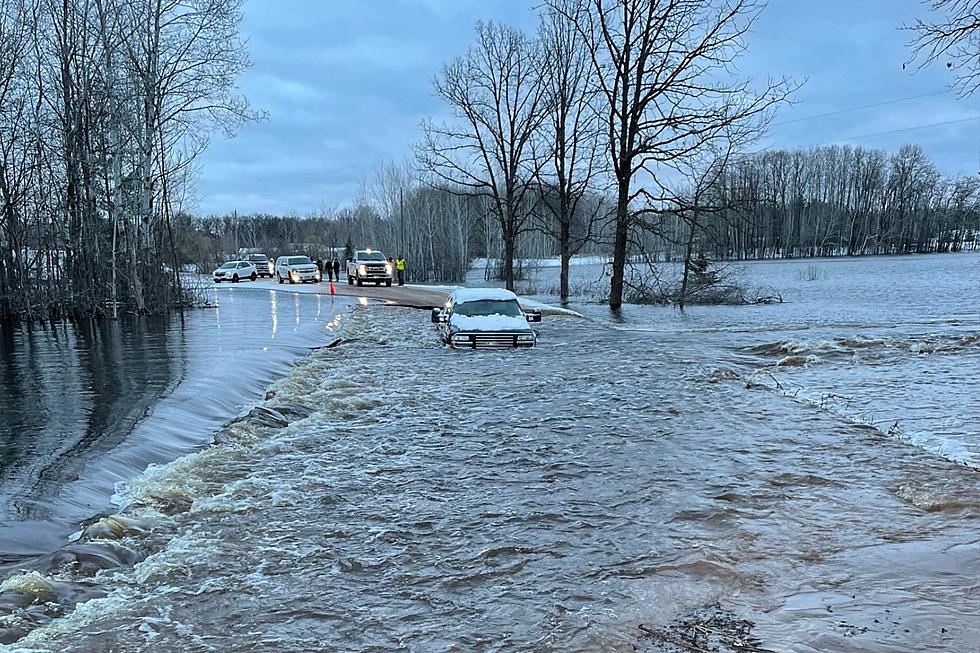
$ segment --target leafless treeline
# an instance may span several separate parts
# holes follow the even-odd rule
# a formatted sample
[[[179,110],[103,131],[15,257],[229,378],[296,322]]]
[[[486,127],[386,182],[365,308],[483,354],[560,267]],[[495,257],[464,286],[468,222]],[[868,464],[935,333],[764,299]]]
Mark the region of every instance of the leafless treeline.
[[[412,281],[433,282],[463,282],[473,259],[482,257],[499,258],[504,250],[497,220],[484,197],[446,191],[421,182],[410,165],[389,165],[382,167],[352,207],[324,210],[306,216],[242,215],[195,217],[182,213],[174,218],[179,260],[208,270],[245,248],[258,250],[270,256],[285,254],[305,254],[315,258],[329,257],[339,250],[369,247],[380,249],[388,256],[405,256],[409,264],[409,276]],[[603,245],[594,236],[601,233],[601,228],[590,226],[602,197],[584,197],[568,223],[569,239],[576,251],[600,253]],[[536,229],[524,234],[519,243],[518,269],[522,260],[553,256],[556,243],[550,233]],[[550,212],[544,206],[549,199],[541,197],[539,209],[543,227]],[[593,237],[587,237],[591,228]]]
[[[34,319],[115,313],[119,307],[137,312],[158,311],[181,301],[180,277],[169,272],[178,266],[173,218],[184,204],[195,157],[206,144],[207,134],[216,127],[230,129],[249,116],[247,104],[233,93],[235,77],[249,63],[238,34],[241,0],[0,0],[0,271],[0,318],[19,315]]]
[[[792,151],[775,150],[735,159],[715,181],[710,193],[725,210],[705,216],[698,226],[702,251],[715,258],[756,258],[945,252],[974,249],[980,236],[980,178],[973,176],[950,178],[942,175],[919,147],[908,145],[891,155],[882,150],[834,146]]]

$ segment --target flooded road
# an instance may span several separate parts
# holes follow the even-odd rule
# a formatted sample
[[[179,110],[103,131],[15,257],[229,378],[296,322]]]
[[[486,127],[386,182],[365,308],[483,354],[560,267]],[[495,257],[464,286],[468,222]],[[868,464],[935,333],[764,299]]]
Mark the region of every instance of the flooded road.
[[[103,571],[95,580],[107,593],[20,640],[27,650],[295,650],[626,651],[643,644],[637,624],[664,624],[682,613],[716,601],[753,621],[766,647],[781,651],[973,650],[980,642],[976,569],[980,567],[980,474],[762,387],[749,388],[700,364],[694,342],[685,352],[659,347],[647,334],[598,328],[573,318],[551,318],[542,327],[541,346],[529,352],[455,352],[439,347],[421,311],[369,306],[355,311],[339,348],[316,352],[276,386],[267,406],[293,418],[245,420],[223,431],[212,449],[153,471],[130,488],[130,516],[156,526],[149,535],[129,537],[132,546],[150,554],[132,570]],[[165,495],[192,498],[184,510],[159,512]]]
[[[48,328],[0,330],[0,552],[0,569],[57,549],[81,521],[106,510],[117,485],[133,478],[150,464],[165,463],[208,444],[215,429],[241,411],[242,406],[261,397],[269,383],[282,376],[296,359],[328,341],[338,313],[348,311],[346,305],[332,304],[329,298],[251,292],[235,287],[217,291],[217,306],[163,319],[152,318],[56,325]]]
[[[980,473],[963,462],[978,451],[975,374],[980,322],[962,303],[934,301],[928,312],[831,298],[815,289],[793,306],[696,309],[681,315],[667,309],[629,307],[615,320],[590,305],[577,307],[596,319],[546,316],[534,351],[457,353],[439,346],[424,311],[385,306],[360,306],[340,326],[341,346],[315,351],[272,386],[269,399],[213,436],[214,445],[138,475],[116,490],[121,514],[94,524],[53,559],[59,564],[43,574],[16,574],[0,584],[0,642],[16,642],[14,650],[235,651],[678,651],[644,634],[714,603],[755,625],[754,634],[767,650],[802,652],[975,651],[980,644]],[[892,432],[889,420],[861,420],[860,402],[878,412],[898,411],[907,432]],[[818,399],[821,384],[851,399],[845,408]],[[834,283],[861,286],[851,273]]]

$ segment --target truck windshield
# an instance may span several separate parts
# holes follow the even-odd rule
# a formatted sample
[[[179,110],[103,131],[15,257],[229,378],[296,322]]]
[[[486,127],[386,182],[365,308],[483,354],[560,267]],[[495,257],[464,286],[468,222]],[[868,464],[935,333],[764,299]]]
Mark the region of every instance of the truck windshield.
[[[459,315],[472,317],[481,316],[501,315],[511,317],[523,316],[520,306],[516,300],[473,300],[460,304],[456,304],[453,308],[453,312]]]
[[[386,260],[384,256],[381,252],[359,252],[357,256],[357,260],[362,261],[382,261],[382,262]]]
[[[304,256],[297,257],[289,257],[287,261],[287,265],[307,265],[312,263],[308,257]]]

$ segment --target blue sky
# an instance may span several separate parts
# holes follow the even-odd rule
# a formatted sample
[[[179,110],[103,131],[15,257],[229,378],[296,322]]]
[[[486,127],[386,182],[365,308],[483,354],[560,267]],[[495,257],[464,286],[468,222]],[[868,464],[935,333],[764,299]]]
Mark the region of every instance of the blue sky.
[[[444,111],[431,92],[431,81],[443,63],[467,49],[476,19],[502,20],[532,32],[535,25],[534,0],[370,0],[362,3],[333,0],[245,0],[243,28],[254,66],[241,79],[241,88],[255,107],[268,112],[268,120],[246,126],[231,140],[216,134],[202,160],[198,189],[198,213],[261,212],[304,214],[351,204],[382,162],[406,159],[419,135],[419,121]],[[740,62],[741,72],[754,79],[785,75],[807,81],[793,105],[782,110],[763,146],[798,147],[841,142],[893,150],[907,142],[920,143],[945,172],[975,174],[980,170],[980,120],[874,136],[883,132],[980,116],[980,98],[959,99],[945,89],[949,73],[941,66],[917,73],[902,69],[909,35],[897,27],[924,11],[918,0],[825,0],[818,2],[771,0],[750,37],[750,51]],[[817,118],[813,116],[899,99],[893,104]]]

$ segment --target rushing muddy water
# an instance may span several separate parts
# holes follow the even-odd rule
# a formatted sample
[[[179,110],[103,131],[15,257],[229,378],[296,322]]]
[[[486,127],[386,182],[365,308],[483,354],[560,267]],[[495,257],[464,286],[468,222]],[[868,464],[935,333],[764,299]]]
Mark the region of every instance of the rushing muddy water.
[[[334,326],[339,307],[322,298],[249,291],[244,287],[219,290],[217,307],[163,319],[124,319],[117,322],[90,322],[31,329],[5,329],[0,332],[0,558],[0,569],[57,549],[81,521],[108,508],[116,484],[130,480],[150,464],[168,462],[207,443],[215,429],[261,395],[269,383],[285,374],[293,360],[329,339],[326,324]]]
[[[274,385],[269,400],[216,435],[214,446],[142,473],[119,491],[121,515],[97,522],[58,556],[62,564],[44,574],[18,574],[0,585],[0,639],[25,650],[226,651],[328,650],[589,651],[673,650],[643,633],[714,603],[756,624],[754,635],[773,651],[973,651],[980,648],[980,474],[967,463],[976,452],[978,316],[960,302],[922,301],[931,309],[896,308],[798,282],[812,297],[780,306],[691,310],[683,316],[669,310],[628,307],[615,322],[595,307],[580,307],[600,320],[548,316],[541,325],[538,349],[518,352],[455,352],[438,346],[425,312],[378,306],[361,307],[341,326],[343,344],[315,352]],[[864,405],[881,414],[895,410],[907,426],[896,430],[889,419],[862,419]],[[844,408],[820,398],[821,384],[851,397]],[[848,289],[863,287],[852,272],[836,281]],[[970,280],[955,279],[950,293],[970,292]],[[978,259],[948,258],[969,272]]]
[[[980,297],[980,253],[941,255],[870,258],[770,261],[733,266],[731,271],[745,286],[774,288],[785,298],[783,304],[754,306],[694,306],[683,313],[664,307],[626,306],[614,322],[604,307],[587,306],[575,308],[616,329],[646,332],[661,346],[684,352],[688,344],[698,345],[694,356],[706,365],[717,365],[796,398],[834,412],[848,420],[889,432],[933,453],[980,468]],[[601,266],[573,267],[573,278],[583,283],[602,274]],[[538,284],[546,287],[555,270],[543,270]]]

